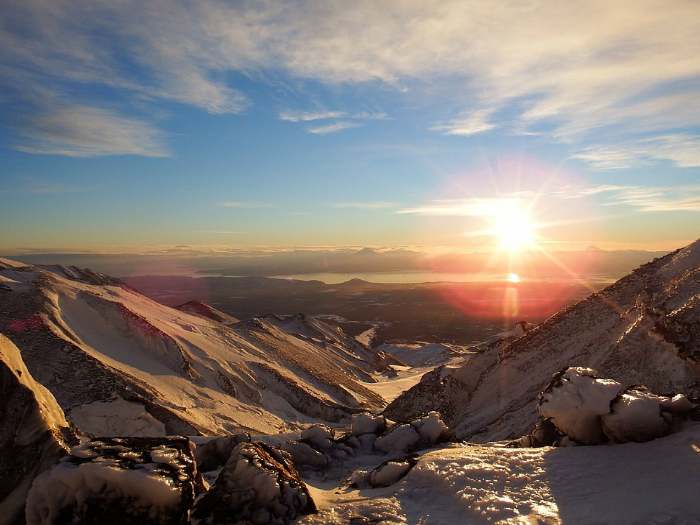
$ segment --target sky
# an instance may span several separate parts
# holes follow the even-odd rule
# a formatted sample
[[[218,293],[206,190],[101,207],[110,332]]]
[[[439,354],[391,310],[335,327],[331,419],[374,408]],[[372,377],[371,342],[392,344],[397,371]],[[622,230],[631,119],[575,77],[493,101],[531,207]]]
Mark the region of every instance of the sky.
[[[0,254],[68,252],[129,253],[172,247],[187,251],[236,247],[363,246],[465,251],[538,247],[545,249],[675,249],[700,237],[700,4],[696,0],[660,1],[323,1],[5,0],[0,11]]]

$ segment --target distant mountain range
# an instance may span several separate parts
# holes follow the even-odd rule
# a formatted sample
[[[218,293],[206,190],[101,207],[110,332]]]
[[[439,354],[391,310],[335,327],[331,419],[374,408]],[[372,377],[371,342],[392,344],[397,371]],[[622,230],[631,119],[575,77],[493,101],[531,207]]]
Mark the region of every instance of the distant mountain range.
[[[401,272],[437,272],[447,274],[492,273],[516,273],[535,278],[574,274],[584,278],[590,275],[606,275],[615,278],[621,277],[639,265],[667,253],[658,251],[628,250],[608,251],[590,247],[582,251],[525,252],[518,254],[517,267],[513,268],[513,262],[509,256],[499,257],[491,253],[453,253],[437,254],[408,250],[376,250],[369,248],[358,250],[297,250],[270,252],[258,251],[239,253],[198,253],[186,250],[166,253],[153,253],[135,256],[120,254],[47,254],[5,255],[12,259],[16,258],[32,264],[51,264],[78,265],[116,276],[155,275],[177,275],[272,276],[290,276],[325,273],[346,273],[351,274]]]

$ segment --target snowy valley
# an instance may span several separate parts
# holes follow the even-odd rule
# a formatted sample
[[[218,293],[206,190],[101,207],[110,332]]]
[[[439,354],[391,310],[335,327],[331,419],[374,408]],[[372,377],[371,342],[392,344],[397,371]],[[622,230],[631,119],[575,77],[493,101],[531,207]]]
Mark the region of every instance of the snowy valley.
[[[0,524],[129,523],[453,524],[457,523],[700,524],[700,246],[700,242],[646,264],[612,285],[536,325],[518,324],[511,332],[472,347],[411,343],[370,347],[328,323],[302,314],[284,318],[271,315],[240,321],[205,304],[189,302],[175,309],[155,302],[114,278],[73,267],[33,266],[0,258],[0,352],[3,396],[0,400]]]

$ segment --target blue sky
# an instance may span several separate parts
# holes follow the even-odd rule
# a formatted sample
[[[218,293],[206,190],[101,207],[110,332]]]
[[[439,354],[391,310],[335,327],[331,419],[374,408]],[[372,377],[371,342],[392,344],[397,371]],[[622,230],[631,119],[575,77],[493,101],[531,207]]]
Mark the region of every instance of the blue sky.
[[[0,5],[0,253],[59,251],[136,252],[158,246],[361,246],[425,246],[469,251],[497,247],[492,225],[505,209],[521,209],[540,246],[672,249],[700,236],[700,4],[695,1],[473,2],[461,1],[321,2],[43,1],[9,0]]]

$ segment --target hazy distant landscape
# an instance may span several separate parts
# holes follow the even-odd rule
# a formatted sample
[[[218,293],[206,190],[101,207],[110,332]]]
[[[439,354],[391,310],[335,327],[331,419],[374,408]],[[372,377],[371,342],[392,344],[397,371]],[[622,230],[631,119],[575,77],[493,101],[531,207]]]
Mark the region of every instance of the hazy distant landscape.
[[[329,285],[319,282],[257,278],[200,278],[143,276],[126,278],[125,282],[163,304],[175,306],[194,299],[203,301],[236,318],[245,319],[266,314],[289,315],[300,313],[321,317],[337,324],[354,336],[378,324],[376,343],[389,339],[419,339],[429,341],[447,341],[469,344],[491,337],[521,320],[540,322],[562,307],[591,293],[591,287],[572,283],[447,283],[393,284],[371,283],[356,280],[336,285]],[[509,290],[518,294],[518,306],[515,311],[508,303]]]

